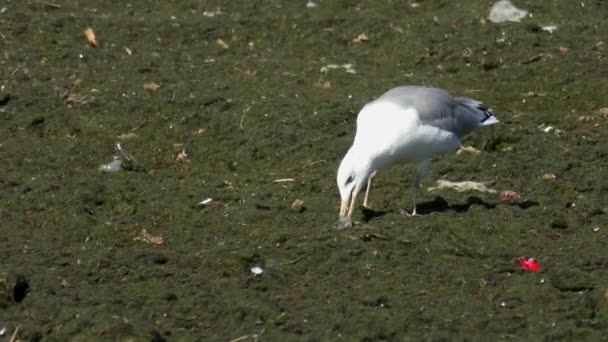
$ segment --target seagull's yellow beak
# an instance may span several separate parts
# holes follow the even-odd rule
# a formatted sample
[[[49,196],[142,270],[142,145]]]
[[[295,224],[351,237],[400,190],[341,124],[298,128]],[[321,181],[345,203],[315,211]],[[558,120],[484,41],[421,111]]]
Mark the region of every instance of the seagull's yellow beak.
[[[347,212],[349,208],[350,196],[348,196],[348,197],[342,200],[341,203],[340,209],[339,216],[340,219],[344,218],[347,214]]]
[[[339,212],[338,229],[344,229],[352,226],[352,215],[356,199],[357,194],[354,188],[353,189],[348,196],[341,201],[340,214]]]

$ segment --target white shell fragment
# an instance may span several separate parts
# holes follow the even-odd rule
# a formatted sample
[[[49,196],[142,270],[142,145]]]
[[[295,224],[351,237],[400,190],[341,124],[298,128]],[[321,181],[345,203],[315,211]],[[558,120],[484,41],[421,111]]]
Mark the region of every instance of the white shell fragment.
[[[213,200],[212,198],[208,198],[198,203],[199,206],[205,206],[211,203]]]
[[[116,172],[121,170],[122,168],[122,163],[120,159],[115,159],[107,164],[103,164],[98,167],[98,170],[105,172]]]
[[[264,272],[262,268],[258,266],[255,266],[250,268],[251,272],[254,276],[260,275]]]
[[[308,1],[306,5],[307,8],[314,8],[318,7],[317,3],[316,3],[312,1]]]
[[[495,3],[492,7],[488,18],[491,22],[496,23],[501,23],[507,21],[514,22],[518,22],[522,19],[527,16],[528,12],[524,10],[519,9],[512,4],[510,0],[502,0]]]
[[[540,27],[543,28],[541,29],[550,33],[551,33],[556,30],[557,30],[558,26],[554,25],[547,25],[549,26],[544,26]]]
[[[321,73],[327,73],[329,70],[334,69],[344,69],[347,73],[356,74],[356,71],[352,63],[341,64],[343,65],[333,64],[329,64],[321,67],[320,70]]]

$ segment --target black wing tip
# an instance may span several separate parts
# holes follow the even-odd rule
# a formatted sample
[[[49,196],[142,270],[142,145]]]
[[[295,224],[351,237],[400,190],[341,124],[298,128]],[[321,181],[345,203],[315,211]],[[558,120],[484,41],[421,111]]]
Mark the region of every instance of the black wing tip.
[[[482,105],[477,106],[477,107],[484,115],[483,119],[479,122],[482,123],[483,123],[493,117],[494,117],[494,115],[489,109]]]

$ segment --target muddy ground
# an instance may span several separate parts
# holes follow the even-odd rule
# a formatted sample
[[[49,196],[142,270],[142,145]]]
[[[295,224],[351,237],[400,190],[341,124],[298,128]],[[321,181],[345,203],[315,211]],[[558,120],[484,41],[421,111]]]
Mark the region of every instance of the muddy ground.
[[[532,14],[518,23],[495,24],[487,21],[491,1],[316,1],[317,7],[308,9],[305,1],[7,1],[0,3],[0,340],[379,340],[479,338],[598,340],[608,336],[608,225],[606,158],[608,154],[607,1],[515,1]],[[381,173],[371,197],[374,211],[357,210],[353,229],[336,230],[339,199],[334,177],[339,163],[353,138],[356,115],[363,104],[399,84],[433,85],[482,100],[492,108],[501,123],[474,133],[463,141],[480,152],[452,153],[433,161],[423,181],[418,218],[404,217],[403,210],[411,210],[412,164]],[[438,179],[492,181],[497,193],[428,190]],[[117,142],[136,159],[117,172],[101,172],[98,167],[113,160]],[[537,259],[540,271],[523,270],[515,260],[521,255]],[[82,32],[91,26],[99,46],[90,46]],[[503,201],[498,194],[506,190],[516,191],[521,197]],[[555,24],[554,32],[542,27]]]

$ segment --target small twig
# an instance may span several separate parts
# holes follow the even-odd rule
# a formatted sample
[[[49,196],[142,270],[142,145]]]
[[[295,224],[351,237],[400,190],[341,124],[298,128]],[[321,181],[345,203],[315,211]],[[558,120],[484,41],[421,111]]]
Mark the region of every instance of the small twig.
[[[147,125],[149,121],[145,120],[143,121],[142,122],[138,124],[134,127],[129,130],[132,132],[134,132]]]
[[[321,159],[323,160],[319,160],[311,162],[310,162],[302,166],[303,169],[308,167],[322,163],[328,160],[324,159]]]
[[[10,342],[14,342],[16,338],[18,332],[20,328],[20,325],[16,327],[15,330],[12,335],[9,341]]]
[[[11,73],[10,76],[11,78],[18,70],[22,68],[22,65],[17,66]]]
[[[120,143],[116,143],[115,147],[121,159],[125,162],[129,162],[133,164],[136,164],[137,162],[135,158],[129,153],[125,150],[124,149]]]
[[[544,55],[545,54],[541,53],[536,55],[535,55],[522,62],[522,64],[530,64],[535,62],[541,60]]]
[[[272,181],[275,183],[282,183],[293,182],[296,180],[292,178],[282,178],[280,179],[276,179]]]
[[[247,106],[243,111],[243,113],[240,119],[239,126],[240,129],[243,130],[244,130],[244,120],[246,115],[251,108],[251,106]]]
[[[238,342],[244,340],[248,338],[248,335],[245,335],[238,337],[229,341],[230,342]]]
[[[55,8],[61,8],[61,6],[59,4],[51,3],[43,1],[37,1],[36,3],[44,5]]]

